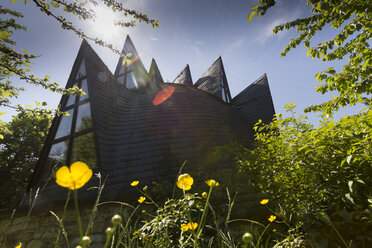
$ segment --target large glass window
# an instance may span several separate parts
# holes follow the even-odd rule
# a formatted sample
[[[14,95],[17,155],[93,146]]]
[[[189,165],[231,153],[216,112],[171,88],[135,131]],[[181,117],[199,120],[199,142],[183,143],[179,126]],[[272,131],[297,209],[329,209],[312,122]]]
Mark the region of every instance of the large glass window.
[[[92,127],[91,114],[90,108],[90,104],[89,102],[79,106],[77,112],[77,117],[76,121],[75,132],[83,131],[84,130]]]
[[[127,65],[122,65],[120,69],[119,74],[123,74],[125,70],[125,66]]]
[[[136,80],[134,75],[135,74],[131,72],[127,74],[126,86],[128,89],[137,88],[137,85]]]
[[[89,98],[89,94],[88,89],[87,81],[85,78],[83,81],[82,79],[81,85],[81,89],[84,91],[85,95],[81,95],[79,99],[79,101],[82,101]]]
[[[67,140],[52,145],[46,162],[45,165],[47,169],[43,170],[41,173],[41,178],[43,178],[43,180],[47,180],[50,172],[55,170],[60,167],[64,165],[66,165],[67,154],[67,150],[69,141]]]
[[[223,101],[227,102],[225,90],[222,86],[222,97]]]
[[[75,78],[77,80],[85,76],[86,74],[85,66],[85,62],[83,59],[82,62],[78,71]]]
[[[71,158],[71,163],[75,162],[76,161],[82,161],[87,164],[90,168],[96,168],[97,166],[95,143],[93,132],[87,134],[79,136],[74,138],[72,151]]]
[[[66,136],[70,134],[72,121],[73,117],[73,109],[66,111],[69,114],[67,115],[63,115],[61,118],[57,132],[55,136],[55,140],[56,139]]]
[[[71,106],[71,105],[75,104],[75,102],[76,96],[74,95],[70,95],[68,98],[68,100],[66,106],[67,107]]]
[[[124,84],[124,75],[123,75],[119,77],[116,79],[122,84]]]
[[[86,94],[82,96],[78,96],[70,95],[65,106],[62,110],[68,113],[70,115],[61,117],[54,139],[51,143],[50,151],[46,162],[47,170],[43,171],[42,178],[45,180],[54,167],[56,169],[63,165],[69,165],[76,161],[81,161],[87,164],[91,168],[97,168],[97,160],[94,134],[92,128],[92,122],[88,86],[88,82],[86,78],[85,67],[85,63],[83,59],[75,78],[73,85],[81,88]],[[71,129],[74,125],[75,129]]]
[[[55,144],[51,146],[51,149],[48,157],[49,159],[57,164],[58,163],[65,163],[66,161],[67,154],[68,140],[61,142]]]

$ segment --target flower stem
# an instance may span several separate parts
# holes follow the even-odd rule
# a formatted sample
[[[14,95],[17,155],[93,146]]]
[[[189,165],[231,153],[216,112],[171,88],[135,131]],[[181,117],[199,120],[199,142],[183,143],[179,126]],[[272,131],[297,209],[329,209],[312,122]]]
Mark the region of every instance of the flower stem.
[[[77,222],[79,231],[80,239],[81,240],[83,236],[83,231],[81,221],[79,209],[78,202],[78,198],[77,191],[76,189],[72,191],[74,191],[74,198],[75,210]]]
[[[205,219],[208,207],[210,197],[213,187],[211,186],[209,190],[208,194],[204,208],[200,223],[199,225],[196,233],[197,233],[196,237],[194,241],[194,248],[198,247],[197,246],[197,241],[202,231],[204,223],[204,219]]]
[[[265,228],[261,234],[259,238],[255,247],[259,247],[261,240],[264,234],[268,228],[271,224],[270,222]]]

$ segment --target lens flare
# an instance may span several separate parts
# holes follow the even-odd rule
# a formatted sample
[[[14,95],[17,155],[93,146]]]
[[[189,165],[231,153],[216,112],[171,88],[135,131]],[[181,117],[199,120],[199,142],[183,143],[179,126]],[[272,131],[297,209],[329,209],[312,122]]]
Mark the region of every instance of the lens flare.
[[[129,58],[130,62],[125,65],[127,68],[129,67],[133,64],[138,60],[141,58],[138,56],[134,57],[133,59]]]
[[[171,86],[168,87],[163,89],[158,92],[153,101],[153,105],[158,105],[162,103],[168,99],[173,93],[175,89],[175,87]]]

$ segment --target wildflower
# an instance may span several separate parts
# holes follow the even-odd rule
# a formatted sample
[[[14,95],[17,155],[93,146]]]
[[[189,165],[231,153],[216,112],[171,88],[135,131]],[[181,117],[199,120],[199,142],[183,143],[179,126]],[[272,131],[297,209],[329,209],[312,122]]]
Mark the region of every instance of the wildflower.
[[[193,222],[187,224],[188,229],[193,230],[195,230],[197,228],[198,224]]]
[[[88,246],[90,244],[91,240],[89,236],[83,236],[81,242],[84,247]]]
[[[63,166],[57,170],[56,175],[56,183],[62,187],[66,187],[72,190],[75,190],[80,188],[86,184],[90,179],[91,178],[93,173],[92,171],[85,163],[81,162],[75,162],[68,168],[67,166]]]
[[[142,196],[138,199],[139,204],[140,203],[143,203],[145,201],[146,197]]]
[[[119,225],[121,223],[122,219],[123,218],[119,215],[114,215],[111,220],[111,221],[113,224],[114,225]]]
[[[143,245],[144,244],[149,242],[150,240],[151,239],[147,236],[144,236],[142,240]]]
[[[268,203],[270,201],[267,199],[262,199],[260,202],[260,204],[264,205]]]
[[[24,244],[20,242],[15,248],[21,248],[23,245]]]
[[[218,185],[220,184],[213,179],[209,179],[211,180],[207,180],[205,183],[211,187],[215,187],[220,186]]]
[[[143,189],[143,191],[146,191],[148,188],[148,186],[145,186]]]
[[[178,177],[177,183],[177,187],[181,188],[179,189],[189,190],[191,189],[191,185],[192,185],[194,181],[192,177],[189,174],[185,173],[187,174],[183,174]]]
[[[138,185],[139,183],[139,181],[133,181],[130,185],[134,187]]]
[[[181,224],[181,229],[184,233],[185,232],[190,228],[188,228],[188,224]]]
[[[276,218],[276,216],[275,215],[271,215],[268,220],[271,222],[273,222]]]
[[[253,239],[253,235],[251,233],[247,232],[243,234],[242,238],[243,242],[247,244],[248,243],[252,243]]]
[[[115,232],[114,231],[111,227],[108,227],[105,232],[107,232],[105,233],[109,236],[113,236],[111,235]]]
[[[208,194],[205,192],[202,193],[202,198],[206,199]]]

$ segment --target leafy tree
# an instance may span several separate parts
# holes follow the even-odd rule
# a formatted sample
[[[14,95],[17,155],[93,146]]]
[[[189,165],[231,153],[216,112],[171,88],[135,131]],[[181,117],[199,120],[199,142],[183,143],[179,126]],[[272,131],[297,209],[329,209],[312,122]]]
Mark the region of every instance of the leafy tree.
[[[17,77],[29,84],[39,85],[54,92],[58,92],[64,94],[69,94],[73,93],[78,94],[81,92],[77,87],[70,89],[64,89],[59,87],[57,83],[49,81],[49,77],[48,75],[43,78],[38,78],[32,73],[30,73],[30,67],[32,60],[37,57],[37,55],[29,54],[29,51],[16,49],[14,47],[16,43],[11,37],[14,31],[21,30],[26,31],[25,27],[17,23],[14,18],[19,18],[23,17],[22,14],[16,11],[4,8],[0,5],[0,107],[8,107],[13,108],[22,112],[25,110],[22,106],[12,104],[11,99],[18,97],[20,91],[25,89],[14,86],[12,80]],[[6,16],[10,16],[7,20]]]
[[[51,123],[52,117],[52,110],[47,110],[39,108],[34,110],[20,111],[9,123],[1,123],[2,139],[0,139],[0,189],[1,195],[0,204],[0,208],[6,208],[15,207],[22,198],[26,189],[29,179],[36,164]],[[41,104],[46,106],[46,103]]]
[[[313,58],[318,58],[324,61],[332,61],[336,60],[347,59],[347,63],[343,67],[341,71],[337,72],[334,67],[325,70],[314,76],[323,84],[317,87],[317,92],[324,94],[327,92],[337,91],[337,96],[326,102],[308,107],[304,112],[315,111],[322,111],[326,114],[332,114],[332,111],[336,111],[341,107],[349,105],[354,105],[359,102],[371,107],[372,101],[369,96],[372,92],[372,84],[371,80],[372,70],[372,51],[369,43],[371,38],[372,22],[372,5],[371,1],[359,0],[307,0],[307,4],[311,10],[313,14],[308,17],[295,20],[275,27],[273,30],[274,34],[287,29],[295,28],[299,34],[297,38],[291,40],[281,53],[282,57],[286,55],[290,50],[295,48],[302,42],[307,49],[307,55]],[[338,34],[330,39],[318,44],[315,46],[311,46],[311,40],[317,32],[323,29],[326,25],[339,30]],[[250,22],[255,15],[259,16],[266,14],[266,11],[275,5],[276,0],[259,0],[260,4],[252,7],[252,11],[247,18]]]
[[[343,246],[343,242],[331,227],[330,223],[334,225],[343,238],[354,243],[355,247],[369,247],[372,243],[370,231],[372,227],[372,214],[371,210],[372,194],[372,111],[367,111],[355,116],[346,116],[336,123],[331,119],[323,119],[317,128],[306,122],[306,116],[295,117],[293,109],[294,105],[287,105],[288,110],[293,116],[285,118],[279,113],[271,124],[263,125],[259,122],[253,127],[256,131],[254,148],[247,149],[236,144],[224,146],[220,152],[235,157],[236,163],[241,172],[247,175],[247,180],[259,189],[269,194],[281,206],[283,218],[291,216],[293,222],[304,223],[308,238],[313,235],[318,242],[328,242]]]

